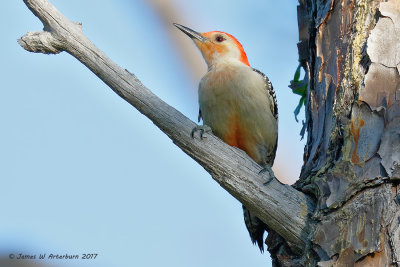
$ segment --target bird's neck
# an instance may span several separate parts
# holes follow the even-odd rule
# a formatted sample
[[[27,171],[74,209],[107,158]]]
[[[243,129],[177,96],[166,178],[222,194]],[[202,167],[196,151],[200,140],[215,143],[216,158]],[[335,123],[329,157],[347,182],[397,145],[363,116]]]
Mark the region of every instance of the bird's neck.
[[[241,68],[246,67],[250,67],[238,59],[234,58],[219,58],[217,59],[210,61],[212,62],[207,62],[208,64],[208,71],[220,71],[226,69]]]

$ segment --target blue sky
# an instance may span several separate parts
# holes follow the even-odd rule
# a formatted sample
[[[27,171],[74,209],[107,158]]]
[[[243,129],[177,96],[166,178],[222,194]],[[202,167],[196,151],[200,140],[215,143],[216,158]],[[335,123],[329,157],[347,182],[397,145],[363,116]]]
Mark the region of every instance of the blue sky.
[[[2,31],[0,77],[0,175],[2,191],[0,195],[3,217],[0,221],[0,254],[21,253],[52,253],[65,254],[98,253],[97,260],[77,261],[50,261],[58,266],[238,266],[271,266],[268,253],[262,255],[251,243],[244,225],[240,203],[221,188],[201,167],[178,148],[151,122],[119,97],[92,73],[69,54],[49,55],[29,53],[19,47],[16,40],[28,31],[40,31],[43,26],[21,1],[6,0],[0,13]],[[297,66],[297,35],[296,0],[280,1],[191,1],[164,1],[176,9],[176,21],[199,31],[221,30],[233,34],[243,44],[251,65],[267,74],[275,87],[279,106],[279,142],[276,162],[274,169],[281,180],[292,183],[299,175],[304,145],[299,136],[301,124],[295,122],[293,112],[299,99],[287,87]],[[189,66],[173,39],[174,27],[166,24],[145,0],[127,0],[71,1],[53,0],[53,4],[71,20],[82,22],[84,34],[116,63],[132,72],[154,93],[195,121],[197,117],[197,80],[191,74]],[[198,64],[205,70],[205,63],[199,58]],[[193,54],[200,55],[193,44]]]

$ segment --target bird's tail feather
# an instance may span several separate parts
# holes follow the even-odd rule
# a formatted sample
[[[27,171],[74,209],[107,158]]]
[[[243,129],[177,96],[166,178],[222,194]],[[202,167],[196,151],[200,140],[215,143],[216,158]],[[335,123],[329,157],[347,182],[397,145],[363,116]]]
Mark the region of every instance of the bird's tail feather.
[[[257,244],[262,254],[264,251],[264,232],[266,231],[267,227],[259,218],[254,215],[244,206],[243,205],[244,220],[253,244]]]

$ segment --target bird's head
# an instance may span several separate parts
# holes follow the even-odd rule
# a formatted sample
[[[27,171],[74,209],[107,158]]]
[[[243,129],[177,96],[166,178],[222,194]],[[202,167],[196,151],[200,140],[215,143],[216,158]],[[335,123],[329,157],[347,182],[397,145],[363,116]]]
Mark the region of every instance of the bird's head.
[[[209,67],[219,63],[226,61],[236,60],[248,66],[249,64],[246,54],[242,46],[235,37],[227,33],[219,31],[213,31],[202,33],[197,32],[187,27],[174,23],[174,27],[175,26],[187,35],[194,41],[196,45],[200,50],[205,60]]]

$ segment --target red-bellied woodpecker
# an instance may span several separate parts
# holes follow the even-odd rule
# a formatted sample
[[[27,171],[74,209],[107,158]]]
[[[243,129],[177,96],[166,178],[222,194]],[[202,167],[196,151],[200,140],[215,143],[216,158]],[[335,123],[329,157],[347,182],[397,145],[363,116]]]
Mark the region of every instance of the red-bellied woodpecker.
[[[232,35],[218,31],[199,33],[179,24],[173,24],[192,39],[201,52],[208,66],[208,71],[200,81],[198,94],[200,107],[199,118],[203,119],[204,126],[198,126],[193,130],[201,130],[201,134],[209,126],[214,134],[228,144],[243,150],[255,161],[262,166],[273,164],[277,145],[278,123],[278,113],[275,95],[272,85],[267,77],[259,71],[250,67],[246,54],[241,44]],[[266,229],[266,225],[243,206],[245,223],[253,243],[257,243],[261,251],[263,251],[263,234]]]

